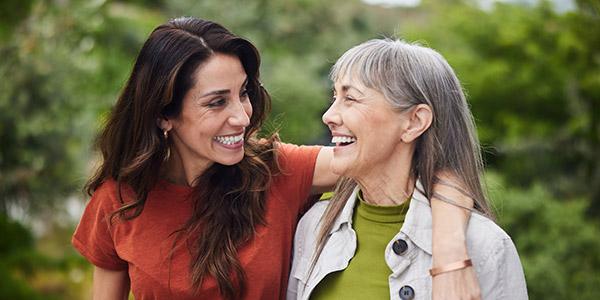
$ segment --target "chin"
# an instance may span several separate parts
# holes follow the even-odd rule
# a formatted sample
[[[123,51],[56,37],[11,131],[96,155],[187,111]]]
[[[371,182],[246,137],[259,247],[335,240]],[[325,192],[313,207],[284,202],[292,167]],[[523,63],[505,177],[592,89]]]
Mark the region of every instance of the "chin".
[[[237,164],[241,162],[243,160],[241,159],[237,160],[228,162],[230,163],[228,163],[224,165],[232,166]]]
[[[332,163],[330,166],[330,170],[335,174],[341,176],[348,177],[346,176],[345,176],[347,169],[344,165],[334,164]]]
[[[240,163],[243,159],[244,158],[243,154],[238,157],[233,158],[225,160],[220,161],[219,163],[223,165],[230,166],[236,165],[236,164]]]

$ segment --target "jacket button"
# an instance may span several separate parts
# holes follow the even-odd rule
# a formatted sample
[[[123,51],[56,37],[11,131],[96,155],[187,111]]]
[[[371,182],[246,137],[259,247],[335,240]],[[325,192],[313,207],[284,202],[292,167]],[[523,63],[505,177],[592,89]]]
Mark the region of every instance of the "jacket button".
[[[402,300],[409,300],[414,299],[415,294],[413,288],[407,285],[405,286],[403,286],[399,291],[399,295]]]
[[[407,242],[401,239],[397,239],[393,244],[393,251],[398,255],[402,255],[407,251],[408,247],[408,246]]]

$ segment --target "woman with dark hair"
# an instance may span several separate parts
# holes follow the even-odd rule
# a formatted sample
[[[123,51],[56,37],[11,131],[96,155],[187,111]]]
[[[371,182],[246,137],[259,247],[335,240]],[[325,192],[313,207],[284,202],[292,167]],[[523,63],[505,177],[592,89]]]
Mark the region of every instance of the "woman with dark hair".
[[[398,40],[371,40],[352,48],[342,55],[332,68],[331,79],[334,83],[333,102],[322,118],[331,131],[332,141],[336,146],[330,164],[331,170],[341,176],[331,200],[318,202],[300,219],[295,238],[294,255],[288,290],[288,299],[460,299],[432,288],[434,278],[473,267],[477,274],[483,299],[527,299],[525,280],[517,251],[509,236],[494,223],[493,213],[486,199],[482,183],[483,164],[472,115],[456,75],[444,58],[432,49]],[[432,229],[437,221],[431,207],[441,201],[454,202],[434,190],[437,181],[473,199],[474,207],[466,232],[467,256],[449,264],[436,265],[432,255]],[[446,170],[457,176],[460,187],[440,180],[436,175]]]
[[[189,299],[195,297],[205,299],[280,299],[285,297],[293,235],[298,218],[304,207],[311,204],[310,197],[331,190],[338,177],[328,169],[332,154],[331,148],[316,146],[298,146],[257,138],[257,133],[270,111],[270,99],[259,79],[260,56],[256,48],[247,40],[234,35],[219,24],[194,18],[179,18],[161,25],[154,30],[141,49],[130,76],[98,140],[103,162],[85,187],[91,197],[73,238],[73,244],[94,266],[94,299],[127,299],[130,289],[136,299]],[[447,216],[439,218],[441,228],[438,233],[450,230],[463,234],[465,225]],[[440,237],[439,243],[464,248],[463,241]],[[466,197],[448,193],[451,197],[469,206],[473,203]],[[446,285],[456,284],[458,277],[447,279]],[[439,252],[446,259],[456,254]],[[445,208],[450,215],[462,213]]]

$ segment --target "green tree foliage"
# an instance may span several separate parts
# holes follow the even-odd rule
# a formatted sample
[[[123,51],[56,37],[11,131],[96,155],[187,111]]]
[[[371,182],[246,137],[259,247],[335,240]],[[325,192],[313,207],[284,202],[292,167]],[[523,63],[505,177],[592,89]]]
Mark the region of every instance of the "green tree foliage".
[[[511,235],[517,247],[525,273],[530,299],[596,299],[600,291],[600,277],[598,273],[600,269],[600,231],[596,223],[589,221],[585,216],[589,204],[584,198],[555,199],[546,187],[540,184],[535,184],[526,189],[503,188],[503,179],[497,175],[491,174],[490,178],[493,202],[496,206],[499,224]]]
[[[0,40],[4,40],[9,38],[13,34],[14,24],[19,23],[20,21],[28,16],[31,10],[34,0],[23,0],[21,1],[3,1],[2,5],[2,9],[0,11]]]
[[[5,215],[0,215],[0,258],[0,300],[14,300],[25,299],[30,300],[83,299],[91,292],[89,285],[92,279],[89,264],[83,257],[72,252],[55,257],[38,250],[38,246],[29,230],[19,223],[9,219]],[[61,247],[65,246],[64,241]],[[83,281],[88,280],[89,284]]]
[[[579,11],[557,13],[548,2],[542,1],[534,6],[512,3],[496,3],[492,10],[482,10],[475,6],[453,2],[446,5],[432,2],[422,9],[428,12],[426,16],[429,26],[419,27],[404,23],[408,37],[423,38],[433,47],[445,55],[456,70],[466,89],[479,127],[480,138],[486,149],[486,160],[489,166],[506,174],[510,184],[526,188],[536,180],[545,181],[555,195],[562,197],[572,194],[589,196],[593,199],[592,214],[600,216],[600,164],[598,159],[600,151],[600,37],[600,21],[597,1],[579,1]]]
[[[0,12],[0,143],[0,299],[78,299],[87,294],[81,282],[91,282],[89,264],[71,248],[65,248],[73,229],[52,221],[52,217],[62,216],[67,197],[80,194],[80,189],[96,159],[92,142],[115,100],[145,39],[156,26],[173,17],[192,16],[216,21],[254,42],[262,54],[262,79],[273,99],[273,111],[266,130],[278,129],[283,140],[298,143],[328,143],[328,132],[320,120],[331,94],[328,72],[334,61],[350,47],[371,38],[397,36],[421,41],[442,53],[457,72],[467,92],[486,151],[485,158],[495,180],[507,188],[494,188],[493,199],[498,208],[500,224],[511,234],[521,255],[531,299],[593,299],[600,291],[598,222],[586,215],[600,216],[600,40],[599,1],[577,0],[578,10],[558,13],[546,0],[533,5],[528,1],[499,2],[483,10],[476,0],[423,0],[420,6],[409,8],[387,8],[365,4],[358,0],[261,0],[247,1],[225,0],[93,0],[4,0]],[[6,218],[9,211],[20,211],[26,216],[47,218],[47,230],[55,235],[36,238],[24,227]]]
[[[23,259],[31,255],[34,243],[33,237],[25,227],[18,223],[10,220],[5,215],[0,215],[0,234],[3,238],[0,241],[0,255],[3,259],[0,262],[0,299],[43,299],[40,294],[34,290],[21,278],[13,274],[16,268],[19,272],[28,271],[23,266]]]
[[[97,1],[93,2],[76,0],[64,3],[35,1],[30,14],[13,27],[11,36],[0,45],[0,56],[7,57],[0,66],[0,77],[7,79],[0,81],[0,197],[0,212],[5,213],[12,204],[30,211],[38,211],[42,208],[64,203],[64,199],[80,188],[85,177],[90,158],[89,149],[98,126],[100,113],[107,110],[113,102],[140,45],[152,26],[162,20],[152,13],[145,14],[143,9],[122,4],[104,5]]]

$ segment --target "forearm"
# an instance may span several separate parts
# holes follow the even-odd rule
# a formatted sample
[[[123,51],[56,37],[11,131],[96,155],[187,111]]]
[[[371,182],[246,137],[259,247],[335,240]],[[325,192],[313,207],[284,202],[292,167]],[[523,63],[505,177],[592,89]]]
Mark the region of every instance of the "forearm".
[[[439,199],[433,196],[430,201],[433,219],[432,251],[433,255],[433,267],[439,266],[468,258],[468,254],[465,241],[466,241],[465,235],[468,222],[471,212],[466,209]],[[434,185],[434,192],[459,204],[469,208],[473,208],[473,200],[456,189],[439,183]],[[460,188],[459,184],[451,178],[444,177],[442,180]]]
[[[467,208],[473,208],[473,200],[454,188],[439,183],[434,185],[434,192],[438,197],[431,197],[430,201],[433,219],[432,251],[433,257],[432,268],[448,268],[454,264],[464,262],[469,256],[466,246],[466,230],[471,211]],[[439,273],[432,278],[432,300],[449,299],[460,299],[481,300],[481,292],[476,274],[473,267],[464,267],[456,270]],[[444,181],[461,189],[463,188],[450,176],[439,176]],[[442,197],[457,204],[452,204],[439,198]]]

